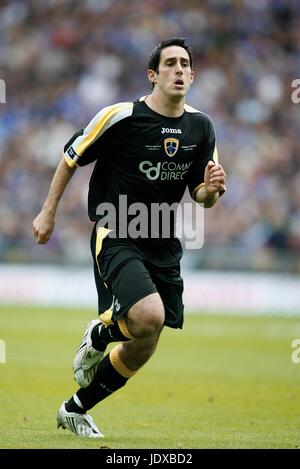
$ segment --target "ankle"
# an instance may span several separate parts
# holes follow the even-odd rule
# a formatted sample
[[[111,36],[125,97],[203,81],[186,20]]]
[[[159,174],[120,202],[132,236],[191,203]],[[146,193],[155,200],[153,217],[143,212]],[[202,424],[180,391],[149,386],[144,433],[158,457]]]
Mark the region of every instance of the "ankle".
[[[100,352],[102,352],[106,349],[107,343],[101,339],[101,331],[104,326],[100,323],[95,325],[91,333],[91,337],[92,345],[94,349]]]

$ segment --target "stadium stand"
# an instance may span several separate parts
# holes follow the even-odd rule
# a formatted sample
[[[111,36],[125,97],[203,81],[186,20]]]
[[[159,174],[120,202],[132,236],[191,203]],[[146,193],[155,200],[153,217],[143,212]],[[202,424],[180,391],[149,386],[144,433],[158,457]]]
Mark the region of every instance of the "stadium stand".
[[[212,116],[216,126],[220,159],[228,174],[228,192],[219,204],[205,215],[205,248],[190,257],[190,266],[208,269],[251,269],[255,270],[300,272],[300,106],[291,102],[292,80],[298,78],[300,67],[300,3],[296,0],[229,0],[225,2],[186,0],[157,0],[121,2],[116,0],[56,1],[2,1],[0,8],[0,77],[7,85],[7,102],[0,104],[0,262],[69,263],[90,263],[88,238],[92,229],[86,211],[87,187],[91,166],[78,171],[71,183],[60,206],[55,233],[47,248],[37,247],[32,236],[32,220],[39,211],[53,173],[61,154],[61,148],[74,131],[85,125],[100,108],[111,103],[131,99],[147,94],[148,86],[146,74],[147,54],[158,41],[176,35],[185,36],[194,48],[196,79],[188,97],[188,103]]]

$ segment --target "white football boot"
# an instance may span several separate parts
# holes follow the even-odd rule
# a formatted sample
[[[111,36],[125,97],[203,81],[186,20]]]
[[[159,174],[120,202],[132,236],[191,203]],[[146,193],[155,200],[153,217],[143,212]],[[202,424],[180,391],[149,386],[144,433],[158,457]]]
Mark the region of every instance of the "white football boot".
[[[91,337],[91,333],[94,327],[101,322],[98,318],[89,322],[85,330],[83,338],[75,356],[73,363],[74,378],[78,385],[83,388],[87,387],[91,382],[97,370],[97,368],[104,355],[104,351],[99,351],[93,348],[92,343]],[[102,327],[106,327],[103,324]]]
[[[64,401],[61,406],[58,412],[57,419],[57,428],[61,427],[69,430],[75,434],[82,437],[95,438],[102,438],[103,434],[99,430],[93,420],[92,417],[87,414],[81,414],[73,412],[66,412],[65,405],[66,401]]]

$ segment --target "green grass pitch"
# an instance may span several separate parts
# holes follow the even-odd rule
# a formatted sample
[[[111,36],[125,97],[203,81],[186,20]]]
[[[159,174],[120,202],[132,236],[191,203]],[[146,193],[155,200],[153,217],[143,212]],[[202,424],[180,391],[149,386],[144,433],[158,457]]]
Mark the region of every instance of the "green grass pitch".
[[[184,331],[164,329],[156,354],[123,389],[96,406],[90,413],[104,434],[104,439],[93,441],[77,437],[66,430],[56,429],[56,414],[62,400],[67,398],[77,389],[73,380],[71,366],[74,353],[80,341],[85,325],[94,315],[89,311],[38,308],[0,307],[0,338],[6,342],[7,363],[0,365],[0,448],[95,448],[106,447],[114,449],[151,448],[187,449],[192,448],[294,448],[299,446],[300,408],[300,366],[291,362],[291,341],[300,336],[300,318],[223,316],[219,315],[186,315]]]

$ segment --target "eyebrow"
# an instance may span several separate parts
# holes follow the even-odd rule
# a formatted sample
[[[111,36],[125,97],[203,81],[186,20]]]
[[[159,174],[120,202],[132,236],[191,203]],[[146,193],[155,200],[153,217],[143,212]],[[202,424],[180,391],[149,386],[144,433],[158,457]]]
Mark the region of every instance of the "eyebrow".
[[[169,61],[176,60],[177,58],[177,56],[173,56],[175,57],[169,57],[163,60],[166,61],[164,62]],[[180,57],[180,60],[188,62],[190,62],[190,59],[185,57]]]

